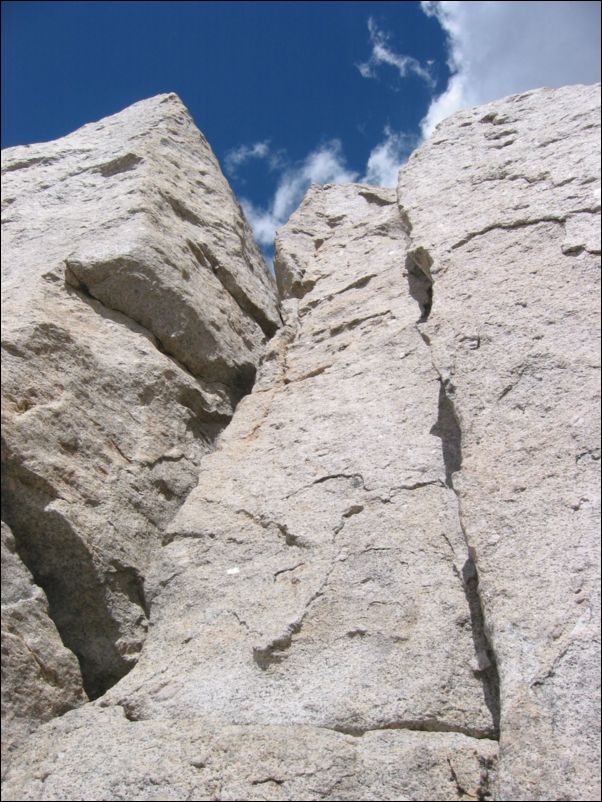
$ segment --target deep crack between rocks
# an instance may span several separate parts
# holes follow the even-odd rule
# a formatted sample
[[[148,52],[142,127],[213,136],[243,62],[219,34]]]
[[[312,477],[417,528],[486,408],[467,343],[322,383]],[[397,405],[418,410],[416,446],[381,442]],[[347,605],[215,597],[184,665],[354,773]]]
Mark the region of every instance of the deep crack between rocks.
[[[406,258],[405,268],[408,281],[410,295],[418,304],[420,311],[420,316],[417,322],[422,323],[427,321],[430,315],[433,303],[433,291],[434,293],[433,281],[430,270],[432,265],[432,261],[428,253],[423,248],[419,248],[415,251],[409,252]]]
[[[430,433],[440,439],[445,473],[445,484],[455,494],[458,506],[458,519],[467,549],[467,558],[463,566],[461,579],[470,614],[471,630],[475,653],[474,672],[481,680],[485,703],[490,713],[493,726],[493,737],[499,740],[500,718],[500,684],[494,649],[489,639],[482,601],[479,590],[479,578],[477,569],[475,548],[470,545],[462,515],[461,497],[454,485],[453,476],[462,468],[462,430],[454,402],[455,388],[449,379],[444,381],[433,361],[433,366],[439,377],[439,391],[437,419]],[[417,324],[425,322],[431,314],[433,297],[433,281],[431,271],[433,260],[426,249],[419,247],[407,253],[406,267],[410,293],[419,305],[421,315]],[[415,326],[427,348],[431,349],[431,339]]]
[[[462,463],[462,457],[461,430],[453,403],[443,381],[440,379],[440,385],[438,403],[438,414],[436,422],[429,433],[440,438],[446,478],[446,486],[453,490],[453,474],[460,470]]]
[[[100,577],[90,549],[77,533],[65,515],[49,508],[57,497],[54,488],[41,477],[21,466],[7,464],[3,473],[3,509],[6,521],[13,532],[19,556],[31,573],[35,582],[45,592],[49,606],[49,616],[54,623],[65,647],[74,653],[79,662],[84,690],[90,699],[98,698],[130,671],[136,661],[136,655],[123,656],[117,646],[121,634],[107,604],[106,593],[126,599],[139,607],[141,623],[148,618],[142,578],[134,567],[115,562],[107,571],[105,581]],[[65,563],[65,554],[69,554],[69,565]]]

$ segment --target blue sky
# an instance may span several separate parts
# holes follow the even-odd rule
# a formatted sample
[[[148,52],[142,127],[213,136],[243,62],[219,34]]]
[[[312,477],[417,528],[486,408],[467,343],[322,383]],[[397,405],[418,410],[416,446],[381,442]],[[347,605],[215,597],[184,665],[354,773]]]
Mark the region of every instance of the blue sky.
[[[212,145],[263,246],[269,248],[275,227],[288,219],[310,182],[359,180],[392,185],[398,167],[436,122],[456,110],[537,86],[595,82],[600,79],[600,2],[295,2],[108,2],[25,2],[2,2],[2,147],[57,138],[86,123],[115,112],[140,99],[166,91],[177,91]]]

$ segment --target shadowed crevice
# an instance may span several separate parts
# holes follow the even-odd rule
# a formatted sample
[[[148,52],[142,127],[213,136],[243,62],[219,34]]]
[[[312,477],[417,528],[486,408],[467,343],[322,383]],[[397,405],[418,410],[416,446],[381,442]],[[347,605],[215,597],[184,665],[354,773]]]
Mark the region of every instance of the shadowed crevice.
[[[147,611],[142,578],[133,567],[117,563],[108,569],[106,577],[101,576],[88,548],[63,514],[50,508],[57,497],[53,488],[41,477],[21,466],[3,466],[2,508],[5,518],[13,532],[19,556],[47,597],[50,615],[64,644],[78,659],[85,691],[90,699],[98,698],[132,669],[143,643],[146,630]],[[120,632],[117,622],[110,616],[107,594],[122,598],[140,609],[135,635],[126,656],[118,647]]]
[[[408,281],[410,295],[418,304],[420,311],[420,316],[417,322],[422,323],[427,321],[431,312],[433,301],[433,281],[430,270],[432,264],[432,260],[427,252],[422,247],[407,254],[405,267]]]
[[[462,569],[462,577],[465,595],[468,603],[471,621],[471,630],[475,653],[475,665],[474,670],[482,682],[485,703],[491,715],[495,730],[495,737],[499,738],[500,718],[500,684],[495,655],[487,634],[482,603],[479,592],[479,578],[475,563],[473,550],[469,548],[469,556]]]
[[[438,404],[438,414],[437,421],[429,433],[441,439],[443,458],[446,476],[446,485],[453,490],[453,474],[461,469],[462,461],[461,431],[453,403],[445,387],[444,382],[440,380],[440,386]]]

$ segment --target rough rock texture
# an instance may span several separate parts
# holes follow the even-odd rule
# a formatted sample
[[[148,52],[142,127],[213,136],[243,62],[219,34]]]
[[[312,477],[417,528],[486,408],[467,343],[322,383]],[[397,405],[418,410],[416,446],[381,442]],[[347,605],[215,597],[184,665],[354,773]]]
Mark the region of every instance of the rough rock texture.
[[[141,721],[129,721],[119,708],[110,708],[92,718],[78,709],[62,719],[38,730],[30,764],[15,765],[5,789],[4,799],[49,800],[63,799],[116,800],[361,800],[469,800],[489,798],[488,782],[497,744],[456,734],[413,732],[371,732],[360,738],[308,726],[230,726],[197,719],[157,719]]]
[[[8,526],[3,521],[1,525],[2,571],[2,678],[3,750],[9,748],[25,738],[40,722],[49,720],[86,701],[79,666],[73,653],[64,646],[54,624],[48,615],[48,604],[44,593],[33,581],[31,575],[16,553],[14,538]]]
[[[501,762],[497,794],[500,799],[599,799],[600,645],[599,559],[600,483],[599,368],[600,192],[600,86],[527,93],[456,115],[444,124],[400,173],[398,198],[411,238],[415,264],[431,267],[433,310],[420,330],[430,342],[433,360],[461,433],[461,471],[454,476],[466,537],[478,567],[480,594],[501,680]]]
[[[151,612],[151,627],[137,668],[96,702],[40,734],[31,748],[49,756],[53,781],[27,787],[32,799],[78,793],[54,760],[81,767],[89,748],[80,736],[83,727],[117,745],[129,719],[144,740],[147,722],[168,732],[148,752],[151,765],[165,747],[179,755],[183,733],[215,727],[215,741],[206,739],[207,761],[200,779],[184,760],[178,793],[202,798],[227,778],[227,764],[234,760],[235,789],[218,791],[219,798],[322,798],[354,798],[365,792],[375,798],[457,799],[458,783],[469,793],[487,795],[497,751],[497,689],[495,667],[490,667],[470,559],[460,526],[456,497],[448,487],[438,420],[439,380],[415,325],[418,309],[402,271],[407,245],[393,191],[351,185],[315,188],[279,237],[277,270],[283,277],[294,262],[305,266],[305,296],[286,303],[287,325],[272,340],[253,392],[241,402],[216,451],[203,460],[199,482],[168,531],[163,548],[144,583]],[[130,783],[131,757],[118,748],[119,761],[101,782]],[[79,734],[66,741],[57,735],[73,725]],[[269,760],[257,757],[254,741],[264,744]],[[324,749],[339,770],[322,767]],[[273,741],[285,739],[287,750],[275,749]],[[249,757],[232,758],[242,745]],[[299,769],[288,762],[299,751]],[[150,793],[148,777],[140,796]]]
[[[212,452],[206,436],[180,492],[161,499],[141,477],[121,488],[121,515],[133,493],[162,517],[144,561],[134,563],[150,629],[135,667],[95,700],[41,726],[13,755],[4,786],[5,799],[405,799],[598,799],[596,637],[599,506],[596,349],[599,254],[595,239],[599,201],[599,87],[528,93],[447,120],[401,172],[398,192],[359,185],[313,187],[277,239],[275,264],[285,324],[268,343],[252,393],[243,398]],[[99,304],[85,294],[111,291],[115,263],[77,242],[77,255],[66,257],[69,289],[47,280],[56,298],[72,297],[97,321]],[[180,368],[135,330],[128,342],[128,379],[134,386],[163,359],[174,372],[160,396],[177,430]],[[29,497],[14,495],[26,531],[44,516],[28,519],[32,495],[46,515],[55,509],[35,473]],[[111,595],[110,572],[97,569],[115,538],[95,543],[97,587]],[[96,432],[114,421],[101,413],[130,387],[98,398]],[[22,453],[46,433],[45,428],[14,435]],[[239,378],[220,394],[219,403],[229,403],[247,387]],[[230,357],[212,360],[194,353],[211,370],[222,370]],[[271,335],[278,321],[269,299],[263,305],[273,324],[263,334]],[[207,385],[196,380],[206,411]],[[219,299],[233,298],[225,280]],[[134,281],[154,262],[148,255]],[[181,505],[196,473],[199,482]]]
[[[197,479],[199,463],[231,416],[236,403],[251,385],[264,344],[279,323],[275,288],[240,210],[207,144],[176,95],[164,95],[138,104],[113,117],[85,127],[59,141],[3,151],[3,330],[3,513],[15,534],[18,552],[48,596],[51,614],[64,643],[80,660],[84,688],[92,699],[101,694],[133,666],[145,637],[148,611],[143,578],[164,529]],[[7,694],[7,716],[20,718],[44,707],[48,683],[41,683],[39,701],[30,693]],[[82,698],[73,692],[73,670],[57,676],[61,707]],[[43,613],[41,600],[29,610],[23,608],[23,639]],[[8,639],[9,665],[18,660],[17,641]]]

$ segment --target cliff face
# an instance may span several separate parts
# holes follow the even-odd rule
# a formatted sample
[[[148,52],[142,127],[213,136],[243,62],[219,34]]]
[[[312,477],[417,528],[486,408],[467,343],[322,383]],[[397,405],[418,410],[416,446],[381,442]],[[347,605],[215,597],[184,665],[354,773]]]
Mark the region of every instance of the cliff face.
[[[43,720],[83,699],[82,687],[91,699],[102,694],[134,665],[149,626],[144,579],[167,525],[196,481],[200,462],[232,415],[237,402],[251,386],[264,344],[280,323],[275,289],[248,227],[210,149],[176,95],[165,95],[135,105],[118,115],[87,126],[56,142],[12,149],[3,153],[3,440],[3,513],[16,538],[17,551],[47,595],[51,614],[72,662],[75,653],[82,669],[78,690],[70,676],[69,699],[42,711]],[[35,700],[39,688],[63,684],[63,673],[45,659],[30,637],[23,655],[20,627],[12,621],[6,665],[24,699]],[[32,716],[28,706],[13,705],[11,691],[6,688],[8,713],[20,730]],[[23,674],[33,679],[21,688]]]
[[[599,378],[597,357],[599,257],[599,87],[572,87],[517,96],[451,117],[401,170],[397,192],[360,185],[315,186],[277,238],[275,265],[280,301],[213,155],[175,95],[154,98],[51,144],[14,149],[6,154],[5,415],[5,503],[8,567],[15,589],[6,598],[7,799],[599,799],[599,598]]]

